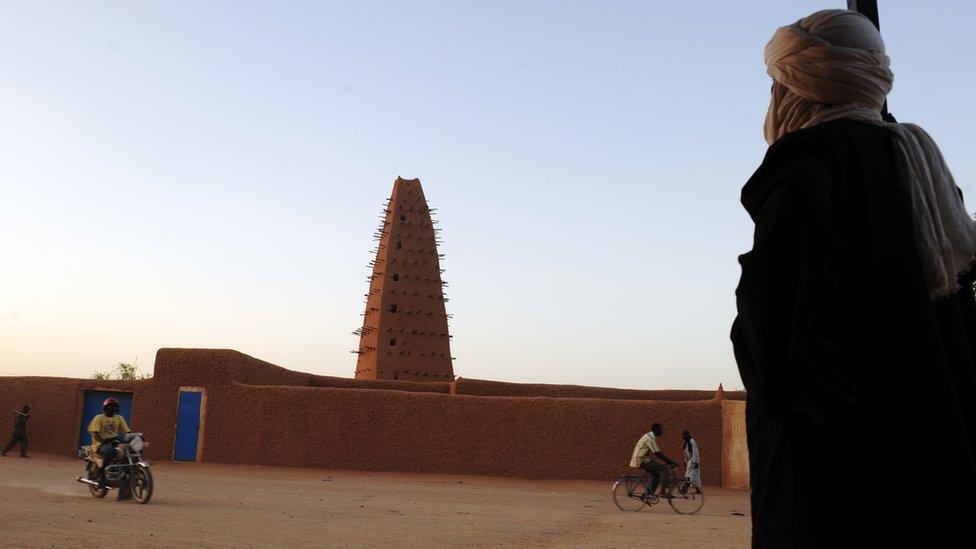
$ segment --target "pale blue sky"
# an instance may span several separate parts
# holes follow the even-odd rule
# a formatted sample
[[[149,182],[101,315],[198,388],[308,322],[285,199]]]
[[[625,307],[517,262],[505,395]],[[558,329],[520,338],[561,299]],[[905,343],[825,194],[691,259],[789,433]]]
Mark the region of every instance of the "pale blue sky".
[[[714,388],[740,385],[727,338],[739,270],[735,257],[750,247],[751,224],[738,203],[739,190],[766,151],[761,128],[770,90],[761,51],[775,28],[837,2],[736,2],[178,2],[0,2],[0,373],[82,376],[133,359],[150,368],[157,347],[230,347],[292,369],[339,376],[353,375],[357,340],[349,332],[360,324],[374,228],[395,176],[419,177],[443,227],[456,373],[464,377],[628,387]],[[890,108],[900,119],[920,123],[936,137],[973,209],[976,40],[971,28],[976,10],[966,2],[882,2],[880,19],[897,78]]]

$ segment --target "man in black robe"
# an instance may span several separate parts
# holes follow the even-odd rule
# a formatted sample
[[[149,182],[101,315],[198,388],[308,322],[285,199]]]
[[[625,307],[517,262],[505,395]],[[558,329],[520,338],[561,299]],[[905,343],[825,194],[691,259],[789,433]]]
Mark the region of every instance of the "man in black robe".
[[[28,441],[26,429],[27,421],[30,416],[30,405],[24,405],[20,411],[12,410],[15,416],[13,430],[11,438],[0,454],[4,457],[15,445],[20,444],[20,457],[27,457]]]
[[[747,431],[750,456],[754,547],[929,547],[937,537],[950,537],[958,547],[976,545],[976,307],[968,264],[976,254],[976,232],[935,144],[919,127],[881,122],[879,111],[892,82],[881,37],[864,16],[844,10],[826,10],[777,31],[766,50],[768,68],[775,81],[765,134],[771,145],[761,166],[743,188],[741,201],[756,224],[753,249],[740,257],[742,274],[736,294],[739,313],[732,330],[735,355],[747,393]]]

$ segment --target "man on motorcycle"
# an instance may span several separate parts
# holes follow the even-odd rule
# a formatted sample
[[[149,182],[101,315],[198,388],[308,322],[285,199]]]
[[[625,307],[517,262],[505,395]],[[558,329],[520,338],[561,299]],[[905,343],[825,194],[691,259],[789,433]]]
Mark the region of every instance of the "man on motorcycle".
[[[88,429],[92,437],[92,450],[102,457],[102,464],[97,474],[100,488],[105,486],[105,471],[114,459],[119,435],[129,433],[130,429],[122,416],[117,414],[119,406],[118,401],[114,398],[107,398],[103,403],[103,413],[94,417],[90,423]]]

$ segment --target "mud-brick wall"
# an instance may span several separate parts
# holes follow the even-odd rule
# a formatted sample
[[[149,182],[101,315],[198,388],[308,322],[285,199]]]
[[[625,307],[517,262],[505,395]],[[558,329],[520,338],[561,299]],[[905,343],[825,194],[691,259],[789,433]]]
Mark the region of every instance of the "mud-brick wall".
[[[5,444],[12,434],[13,422],[13,410],[19,410],[27,403],[32,409],[27,429],[30,451],[35,452],[63,454],[73,454],[77,446],[85,390],[132,392],[134,396],[133,405],[133,417],[147,416],[148,410],[141,405],[151,381],[103,381],[50,377],[0,377],[0,443]]]
[[[666,431],[661,440],[662,449],[674,459],[682,461],[680,430],[689,428],[701,444],[704,483],[719,484],[722,479],[722,409],[719,401],[666,402],[584,399],[481,397],[391,391],[237,385],[227,399],[208,400],[205,452],[207,461],[348,469],[488,475],[529,478],[608,479],[627,470],[634,444],[653,422],[663,423]]]
[[[311,375],[309,381],[309,385],[315,387],[325,387],[359,389],[382,389],[415,392],[426,392],[446,394],[450,392],[451,382],[422,382],[398,380],[380,380],[347,378]]]
[[[32,377],[0,378],[0,411],[18,409],[27,402],[35,408],[28,428],[33,451],[71,455],[75,450],[85,389],[133,392],[132,427],[147,434],[150,460],[167,460],[172,458],[179,390],[187,386],[205,389],[207,397],[204,423],[203,460],[216,462],[414,472],[454,473],[542,478],[606,479],[625,471],[635,442],[655,421],[665,425],[661,446],[674,459],[682,461],[680,430],[691,429],[701,445],[704,482],[718,485],[729,469],[725,457],[738,446],[730,437],[739,435],[722,427],[738,413],[728,400],[656,401],[623,399],[478,396],[444,393],[449,385],[400,382],[358,382],[352,387],[318,387],[334,383],[332,379],[289,371],[232,350],[160,349],[152,380],[128,382]],[[12,420],[0,424],[0,438],[9,437]]]
[[[449,393],[450,382],[417,382],[413,381],[360,379],[318,375],[294,371],[263,361],[233,350],[188,349],[165,348],[158,350],[155,369],[158,374],[161,368],[163,375],[172,378],[186,379],[188,374],[195,377],[204,370],[212,371],[220,377],[250,385],[275,385],[309,387],[331,387],[355,389],[384,389],[419,392]],[[207,376],[209,381],[214,376]]]
[[[157,459],[172,457],[179,390],[185,387],[205,388],[207,397],[207,416],[205,420],[205,440],[209,440],[212,431],[210,409],[220,403],[231,405],[239,417],[251,417],[250,402],[233,400],[239,397],[234,391],[239,385],[301,387],[339,387],[350,390],[394,389],[399,391],[434,392],[446,394],[449,389],[449,383],[426,383],[402,381],[357,380],[315,375],[289,370],[230,349],[201,349],[163,348],[156,353],[152,390],[140,400],[154,411],[147,435],[153,435],[152,454]],[[205,442],[203,458],[210,460]]]
[[[710,400],[715,397],[715,391],[692,390],[648,390],[609,388],[588,386],[526,383],[517,383],[461,378],[456,381],[456,394],[491,396],[533,397],[539,396],[565,398],[594,398],[632,400],[655,400],[678,401]],[[732,400],[744,400],[745,394],[740,391],[724,391],[724,398]]]
[[[745,416],[745,401],[722,401],[722,423],[723,427],[722,440],[723,447],[722,478],[722,486],[729,488],[746,489],[750,487],[750,475]]]
[[[212,402],[225,403],[234,407],[241,418],[248,418],[249,410],[246,402],[234,402],[235,395],[233,391],[237,379],[243,379],[249,382],[288,385],[294,383],[306,385],[308,375],[287,370],[230,349],[197,349],[163,348],[157,351],[152,388],[142,399],[144,405],[152,409],[152,417],[146,429],[151,441],[150,454],[153,459],[172,459],[175,439],[179,393],[181,388],[201,388],[205,390],[208,410]],[[209,417],[204,417],[204,435],[209,435]]]
[[[635,441],[656,421],[665,426],[662,448],[675,460],[682,461],[680,430],[689,427],[701,444],[705,482],[722,482],[722,450],[721,401],[705,400],[694,402],[559,398],[489,397],[444,394],[447,384],[360,380],[344,388],[333,379],[294,372],[231,350],[161,349],[157,355],[152,400],[156,413],[152,423],[160,433],[154,453],[171,456],[177,397],[180,386],[206,387],[207,401],[203,455],[206,461],[354,469],[483,474],[540,478],[603,478],[626,470]],[[519,384],[499,384],[512,389]]]

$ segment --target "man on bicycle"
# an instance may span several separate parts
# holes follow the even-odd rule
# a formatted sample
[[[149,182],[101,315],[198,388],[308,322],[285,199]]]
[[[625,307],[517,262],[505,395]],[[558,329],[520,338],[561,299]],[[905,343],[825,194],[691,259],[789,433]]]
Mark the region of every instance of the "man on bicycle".
[[[658,423],[654,423],[650,431],[642,436],[638,441],[634,449],[630,463],[631,467],[643,469],[652,476],[650,487],[650,493],[655,493],[659,482],[662,486],[662,497],[668,497],[665,489],[671,481],[671,469],[676,468],[678,464],[663,453],[657,443],[657,438],[663,435],[663,427]],[[653,457],[657,457],[660,461],[654,460]]]

